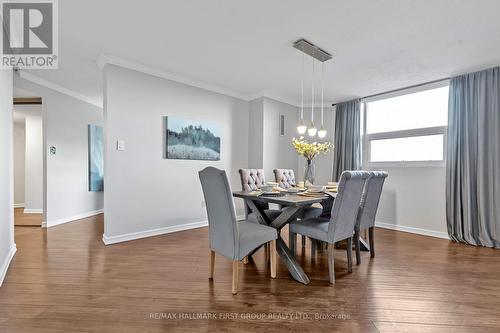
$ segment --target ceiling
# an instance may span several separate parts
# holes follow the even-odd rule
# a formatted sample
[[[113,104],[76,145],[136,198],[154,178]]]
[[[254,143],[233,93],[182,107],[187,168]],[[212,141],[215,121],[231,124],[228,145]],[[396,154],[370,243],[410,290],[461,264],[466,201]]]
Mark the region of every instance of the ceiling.
[[[35,70],[30,72],[51,83],[58,84],[102,104],[102,74],[95,62],[101,54],[111,55],[208,85],[222,88],[249,99],[264,95],[294,104],[300,103],[301,54],[291,46],[296,39],[305,38],[333,54],[333,60],[325,62],[325,101],[336,102],[378,93],[484,68],[500,65],[500,0],[442,0],[438,1],[400,0],[324,0],[294,1],[262,0],[246,1],[224,0],[133,1],[113,0],[81,0],[77,1],[59,1],[59,57],[60,65],[58,70]],[[310,61],[307,61],[306,101],[310,101]]]

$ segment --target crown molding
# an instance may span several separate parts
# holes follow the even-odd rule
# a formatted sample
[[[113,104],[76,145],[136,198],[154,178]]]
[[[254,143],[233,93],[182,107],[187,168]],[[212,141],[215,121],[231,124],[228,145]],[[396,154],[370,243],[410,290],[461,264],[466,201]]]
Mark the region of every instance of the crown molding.
[[[290,105],[296,107],[300,107],[300,101],[298,104],[297,102],[290,99],[281,97],[268,92],[261,91],[248,97],[248,101],[252,101],[261,98],[267,98],[272,100]]]
[[[24,79],[31,82],[63,94],[93,105],[102,108],[102,104],[96,103],[95,100],[76,92],[64,87],[52,82],[48,81],[30,73],[20,70],[16,73],[18,73],[20,78]]]
[[[161,78],[195,87],[213,92],[247,101],[249,101],[248,95],[230,89],[182,75],[166,71],[137,62],[110,55],[101,54],[97,60],[97,65],[102,69],[107,64],[113,65],[132,70]]]
[[[176,82],[199,88],[213,92],[236,98],[249,102],[259,98],[264,97],[280,102],[288,104],[296,107],[300,107],[300,102],[284,97],[279,96],[272,93],[263,91],[253,94],[247,94],[243,93],[213,84],[203,81],[194,79],[190,77],[171,72],[119,57],[107,54],[101,54],[96,61],[99,68],[103,69],[106,64],[113,65],[150,75]],[[324,107],[330,107],[332,103],[324,103]],[[315,104],[315,107],[320,107],[320,104]]]
[[[173,73],[162,70],[136,62],[124,59],[116,56],[101,54],[96,61],[98,67],[103,69],[106,64],[113,65],[176,82],[224,95],[240,99],[249,102],[259,98],[267,98],[296,107],[300,107],[300,102],[285,97],[279,96],[269,92],[263,91],[253,94],[246,94],[202,81],[178,74]],[[101,108],[103,108],[103,104],[96,101],[86,96],[27,72],[18,70],[19,77],[31,82],[74,98]],[[331,107],[331,103],[323,103],[324,108]],[[321,104],[315,103],[314,108],[320,108]],[[304,108],[310,108],[310,104],[305,103]]]
[[[249,101],[252,101],[261,98],[267,98],[272,100],[290,105],[295,107],[300,108],[300,102],[287,98],[282,97],[268,92],[260,92],[258,93],[250,96]],[[330,102],[324,102],[323,105],[324,109],[333,107],[331,102]],[[309,103],[305,103],[304,105],[304,109],[309,109],[311,108],[311,104]],[[321,103],[315,103],[314,106],[316,108],[321,108]]]

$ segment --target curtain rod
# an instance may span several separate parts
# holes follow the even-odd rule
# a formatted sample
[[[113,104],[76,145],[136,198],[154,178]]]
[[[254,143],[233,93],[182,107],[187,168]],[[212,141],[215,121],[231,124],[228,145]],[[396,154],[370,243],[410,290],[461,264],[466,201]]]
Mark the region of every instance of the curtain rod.
[[[362,97],[356,99],[362,100],[371,98],[388,94],[390,94],[402,91],[419,87],[434,84],[441,82],[450,80],[450,77],[446,77],[448,78],[443,78],[436,80],[431,81],[410,86],[405,87],[392,90]],[[331,105],[333,106],[332,107],[337,105],[339,103],[335,103]]]

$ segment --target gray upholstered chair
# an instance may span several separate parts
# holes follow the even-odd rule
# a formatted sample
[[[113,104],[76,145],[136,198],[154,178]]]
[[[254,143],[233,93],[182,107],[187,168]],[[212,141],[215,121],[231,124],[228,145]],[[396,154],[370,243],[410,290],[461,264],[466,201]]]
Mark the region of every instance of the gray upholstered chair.
[[[274,228],[259,224],[246,221],[237,222],[232,194],[228,180],[225,171],[217,169],[213,167],[208,167],[198,173],[199,175],[206,203],[209,226],[210,251],[209,260],[209,279],[213,278],[215,255],[216,252],[229,259],[233,260],[233,268],[232,291],[233,295],[237,293],[238,272],[238,263],[251,252],[263,244],[270,242],[271,254],[271,277],[276,278],[276,246],[277,232]]]
[[[354,240],[357,264],[361,264],[361,259],[359,239],[360,231],[368,229],[370,253],[371,257],[375,257],[374,242],[374,228],[376,215],[383,187],[385,180],[389,173],[382,171],[370,171],[370,177],[366,182],[358,215],[358,217],[355,229]]]
[[[293,169],[273,169],[274,173],[276,182],[278,183],[281,188],[287,189],[291,187],[296,186],[296,181]],[[312,207],[307,207],[302,210],[301,218],[318,217],[322,214],[322,208],[316,207],[310,206]]]
[[[281,188],[288,189],[288,188],[296,186],[296,181],[294,173],[295,172],[291,169],[275,169],[273,170],[275,177],[275,179],[278,184]]]
[[[312,218],[296,221],[290,223],[290,231],[299,234],[304,235],[313,239],[328,243],[328,259],[330,283],[335,283],[334,262],[334,244],[339,241],[347,239],[347,249],[348,271],[352,273],[352,240],[353,236],[366,179],[371,175],[365,171],[344,171],[340,178],[338,193],[334,202],[330,220],[319,218]]]
[[[239,170],[242,187],[242,191],[247,192],[253,191],[258,189],[266,183],[264,171],[263,169],[241,169]],[[268,217],[273,220],[281,214],[281,210],[277,209],[269,209],[269,204],[256,202],[256,205],[260,205]],[[256,215],[250,211],[249,207],[245,203],[245,215],[247,220],[254,222],[258,222]]]
[[[275,180],[281,188],[288,189],[288,188],[296,186],[296,180],[293,169],[274,169]],[[301,216],[297,216],[302,219],[319,217],[322,215],[323,209],[320,207],[308,206],[310,207],[304,207],[301,212]],[[292,251],[295,251],[296,237],[293,233],[290,232],[289,237],[289,244]],[[302,236],[302,247],[306,246],[305,245],[305,236]]]

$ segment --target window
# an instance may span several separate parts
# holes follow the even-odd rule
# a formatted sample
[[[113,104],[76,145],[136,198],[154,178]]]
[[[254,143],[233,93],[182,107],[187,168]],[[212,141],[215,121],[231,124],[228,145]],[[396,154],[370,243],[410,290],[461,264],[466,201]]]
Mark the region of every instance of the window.
[[[365,100],[365,120],[364,151],[365,163],[373,165],[385,164],[398,165],[443,165],[445,153],[445,138],[447,126],[448,102],[448,85],[444,86],[441,82],[439,86],[428,86],[418,91],[408,91],[396,95],[388,96],[374,100]]]

